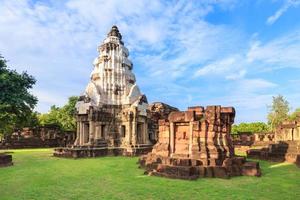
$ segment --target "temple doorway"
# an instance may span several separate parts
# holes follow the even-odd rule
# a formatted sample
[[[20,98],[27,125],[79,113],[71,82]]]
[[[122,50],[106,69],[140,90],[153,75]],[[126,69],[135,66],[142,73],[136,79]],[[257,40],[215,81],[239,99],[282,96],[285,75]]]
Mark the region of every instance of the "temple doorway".
[[[138,123],[137,126],[137,139],[138,143],[143,143],[143,138],[144,128],[144,124],[142,123]]]
[[[175,124],[174,129],[174,144],[175,148],[174,150],[175,154],[186,155],[188,155],[189,151],[189,124],[179,123],[181,124]]]

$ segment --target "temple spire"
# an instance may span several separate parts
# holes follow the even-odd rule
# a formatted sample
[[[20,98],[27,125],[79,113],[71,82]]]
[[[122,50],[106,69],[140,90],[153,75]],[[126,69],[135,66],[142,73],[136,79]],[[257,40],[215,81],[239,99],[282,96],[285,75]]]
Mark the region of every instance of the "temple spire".
[[[113,25],[110,31],[107,35],[109,38],[109,36],[113,36],[117,37],[121,40],[122,40],[122,36],[118,29],[119,28],[115,25]]]

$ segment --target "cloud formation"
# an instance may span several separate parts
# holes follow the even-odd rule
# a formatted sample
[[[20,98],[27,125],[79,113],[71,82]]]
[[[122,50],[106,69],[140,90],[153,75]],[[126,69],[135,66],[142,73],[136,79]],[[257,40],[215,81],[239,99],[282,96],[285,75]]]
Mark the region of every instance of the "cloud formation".
[[[0,0],[0,27],[6,27],[0,29],[0,52],[6,59],[10,60],[9,65],[20,71],[26,70],[37,78],[37,84],[33,92],[39,99],[37,110],[41,112],[46,112],[52,104],[63,105],[71,95],[78,95],[84,90],[93,67],[92,62],[97,55],[97,47],[102,41],[113,24],[118,25],[133,62],[138,84],[150,101],[163,101],[184,110],[187,106],[198,105],[221,104],[225,106],[235,106],[238,112],[237,121],[243,120],[248,121],[263,120],[266,113],[266,105],[271,101],[271,97],[281,91],[285,87],[292,91],[296,91],[288,85],[283,85],[268,76],[268,72],[285,68],[295,70],[299,68],[300,30],[290,30],[284,35],[266,40],[261,39],[259,32],[253,40],[252,35],[241,28],[224,21],[218,23],[209,19],[212,15],[222,20],[221,13],[234,13],[236,9],[241,9],[243,3],[233,0],[178,1],[142,0],[113,0],[109,1],[99,0],[37,1],[24,0],[18,1]],[[298,1],[288,1],[291,7],[298,5]],[[286,8],[278,17],[273,19],[272,24],[278,19],[283,12],[288,12]],[[290,94],[294,106],[297,98]],[[252,115],[248,113],[257,113]]]
[[[284,4],[275,12],[275,14],[269,17],[268,18],[266,22],[268,25],[272,25],[274,23],[291,7],[298,7],[296,6],[300,5],[300,1],[298,0],[285,0]]]

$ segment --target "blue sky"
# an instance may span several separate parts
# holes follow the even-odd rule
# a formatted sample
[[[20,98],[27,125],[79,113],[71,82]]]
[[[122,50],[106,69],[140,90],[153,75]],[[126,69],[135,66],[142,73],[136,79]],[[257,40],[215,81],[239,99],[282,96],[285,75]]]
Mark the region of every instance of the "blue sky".
[[[138,85],[147,96],[149,102],[161,101],[185,110],[188,106],[201,105],[213,105],[234,106],[237,112],[236,122],[266,121],[267,105],[271,105],[272,97],[279,94],[284,95],[293,109],[300,107],[300,0],[223,0],[181,1],[103,0],[33,1],[25,0],[21,1],[0,0],[0,53],[9,61],[9,65],[20,71],[26,71],[36,77],[37,83],[32,91],[39,99],[36,111],[47,112],[52,104],[60,106],[64,104],[69,96],[81,94],[89,80],[93,60],[97,55],[97,47],[102,41],[113,24],[118,26],[123,36],[124,41],[130,52],[130,57],[133,62]]]

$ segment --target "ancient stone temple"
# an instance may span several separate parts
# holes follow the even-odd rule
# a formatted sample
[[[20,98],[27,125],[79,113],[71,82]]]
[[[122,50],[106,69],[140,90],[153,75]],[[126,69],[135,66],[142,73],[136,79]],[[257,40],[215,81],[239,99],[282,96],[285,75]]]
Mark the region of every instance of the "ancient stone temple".
[[[159,139],[153,148],[152,152],[140,157],[139,163],[141,167],[146,169],[147,174],[172,178],[189,179],[196,179],[200,177],[214,177],[227,178],[232,176],[245,175],[260,176],[261,173],[258,162],[247,162],[244,157],[238,157],[234,155],[234,148],[230,137],[231,125],[234,123],[235,111],[233,107],[210,106],[206,107],[189,107],[187,112],[172,112],[166,120],[159,120]]]
[[[93,62],[94,68],[91,74],[90,81],[87,86],[84,93],[79,99],[76,105],[77,111],[76,120],[77,118],[77,136],[73,148],[56,149],[54,155],[59,156],[73,157],[98,156],[108,154],[115,154],[136,155],[151,150],[152,144],[149,139],[148,124],[149,117],[148,108],[148,104],[146,96],[142,94],[136,83],[136,78],[132,71],[133,65],[128,57],[129,53],[122,40],[122,36],[116,26],[113,26],[106,38],[98,48],[99,55]]]

